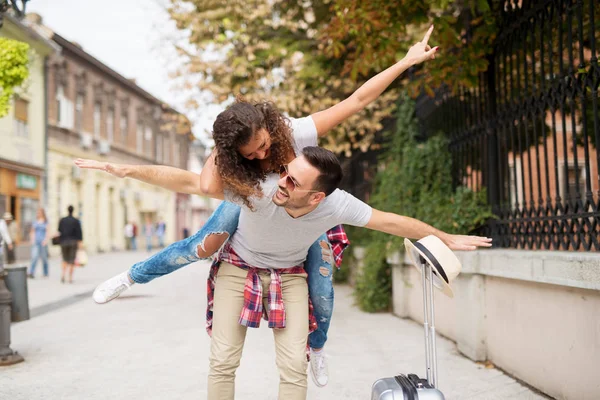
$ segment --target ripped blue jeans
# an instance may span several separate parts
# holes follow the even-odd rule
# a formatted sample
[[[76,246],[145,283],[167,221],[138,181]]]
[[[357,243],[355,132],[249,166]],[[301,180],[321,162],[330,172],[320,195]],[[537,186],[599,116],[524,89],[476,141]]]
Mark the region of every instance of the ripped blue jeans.
[[[135,264],[131,267],[129,274],[132,280],[137,283],[147,283],[156,278],[173,272],[200,259],[197,252],[198,246],[203,246],[205,238],[212,234],[228,233],[230,238],[237,229],[240,211],[240,207],[234,204],[223,201],[200,230],[193,235],[185,239],[174,243],[143,261]],[[331,246],[325,232],[309,249],[304,267],[308,275],[307,280],[309,295],[313,304],[315,317],[318,324],[318,329],[309,335],[309,343],[312,348],[322,348],[325,344],[333,310],[334,300],[334,291],[332,281],[333,267],[332,263],[323,259],[321,243],[324,241],[329,248]]]

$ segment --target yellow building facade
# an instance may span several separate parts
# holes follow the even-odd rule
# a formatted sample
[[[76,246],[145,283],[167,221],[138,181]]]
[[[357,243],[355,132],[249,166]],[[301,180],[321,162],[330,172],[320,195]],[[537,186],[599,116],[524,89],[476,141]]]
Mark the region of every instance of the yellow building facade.
[[[99,159],[98,153],[73,146],[66,146],[51,140],[49,149],[48,204],[48,214],[52,229],[56,229],[61,218],[67,215],[67,206],[72,205],[75,209],[74,216],[80,219],[86,248],[92,253],[126,249],[124,228],[128,221],[133,221],[138,227],[138,248],[145,247],[144,226],[147,217],[155,224],[161,217],[167,225],[165,243],[175,242],[175,193],[131,179],[120,179],[102,171],[79,169],[72,164],[76,158],[86,158]],[[158,246],[157,238],[152,236],[152,246]],[[107,161],[122,162],[122,160],[114,160],[103,158]],[[58,247],[52,251],[58,254]]]
[[[46,83],[45,62],[49,55],[59,50],[58,46],[37,33],[25,23],[5,14],[4,24],[0,32],[0,36],[27,43],[30,47],[29,56],[29,76],[21,87],[16,89],[8,115],[0,119],[0,216],[9,211],[13,215],[16,226],[17,237],[12,239],[19,245],[27,245],[31,226],[35,219],[37,208],[43,205],[46,147],[46,120],[45,87]],[[25,249],[24,254],[29,253]]]

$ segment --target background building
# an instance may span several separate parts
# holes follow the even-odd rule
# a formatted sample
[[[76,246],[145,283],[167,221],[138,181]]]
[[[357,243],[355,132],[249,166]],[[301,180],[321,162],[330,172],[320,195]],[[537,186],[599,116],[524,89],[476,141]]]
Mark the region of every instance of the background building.
[[[31,224],[36,219],[36,210],[43,202],[43,189],[45,158],[46,117],[45,96],[45,68],[47,57],[60,49],[59,47],[37,33],[25,22],[6,14],[0,36],[28,43],[30,47],[29,77],[21,87],[16,88],[10,113],[0,120],[0,216],[6,212],[13,214],[18,234],[16,238],[18,258],[26,258],[29,253],[29,235]]]
[[[83,50],[81,46],[64,38],[43,25],[40,15],[31,14],[27,17],[61,48],[61,54],[51,57],[48,68],[48,161],[47,210],[52,229],[56,229],[59,219],[66,215],[68,205],[74,205],[76,215],[82,222],[84,241],[88,250],[101,252],[125,248],[124,227],[129,219],[137,224],[139,245],[144,246],[143,226],[148,221],[155,225],[162,218],[166,224],[166,243],[174,241],[181,221],[175,214],[186,215],[189,195],[181,195],[134,180],[117,178],[100,171],[78,169],[72,164],[75,158],[87,158],[117,163],[140,164],[163,164],[183,168],[187,166],[189,142],[191,138],[190,125],[186,118],[135,84],[134,80],[128,80]],[[158,243],[153,237],[154,246]]]
[[[221,204],[219,200],[201,196],[192,196],[190,202],[190,215],[188,227],[191,235],[202,227],[215,209]],[[197,140],[192,143],[189,154],[188,166],[188,170],[200,174],[203,167],[210,153],[206,145],[199,140]]]

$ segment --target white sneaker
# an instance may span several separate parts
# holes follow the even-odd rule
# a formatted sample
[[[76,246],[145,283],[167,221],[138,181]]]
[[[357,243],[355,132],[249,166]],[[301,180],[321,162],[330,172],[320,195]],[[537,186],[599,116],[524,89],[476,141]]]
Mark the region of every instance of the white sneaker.
[[[122,273],[113,277],[99,285],[95,290],[93,294],[93,298],[95,302],[99,304],[103,304],[108,302],[118,297],[121,293],[130,288],[133,283],[129,279],[128,274],[128,270]]]
[[[324,350],[323,349],[318,353],[314,352],[312,348],[310,350],[310,366],[311,376],[315,385],[319,387],[323,387],[327,385],[328,381],[328,368]]]

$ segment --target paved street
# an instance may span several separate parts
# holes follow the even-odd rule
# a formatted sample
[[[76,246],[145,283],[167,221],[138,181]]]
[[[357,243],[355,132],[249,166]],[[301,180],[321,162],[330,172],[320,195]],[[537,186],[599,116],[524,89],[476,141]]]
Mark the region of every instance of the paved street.
[[[29,280],[30,303],[35,315],[31,320],[12,325],[12,348],[25,356],[26,362],[0,370],[0,399],[21,400],[52,399],[68,400],[93,399],[205,399],[209,343],[204,327],[207,263],[198,263],[148,285],[137,285],[120,298],[106,305],[96,305],[89,294],[96,284],[142,258],[146,252],[101,254],[90,258],[90,265],[76,271],[75,284],[61,285],[57,260],[53,260],[50,278]],[[338,286],[336,290],[336,307],[327,347],[330,361],[330,383],[325,389],[318,389],[309,381],[309,399],[370,399],[370,386],[377,378],[401,372],[422,372],[424,368],[424,343],[421,325],[386,314],[366,314],[353,307],[350,287]],[[440,386],[448,399],[544,399],[494,368],[489,369],[472,362],[458,354],[453,343],[440,337],[438,344]],[[270,329],[264,327],[249,330],[242,362],[237,375],[237,399],[276,399],[278,376],[274,360],[274,346]]]

